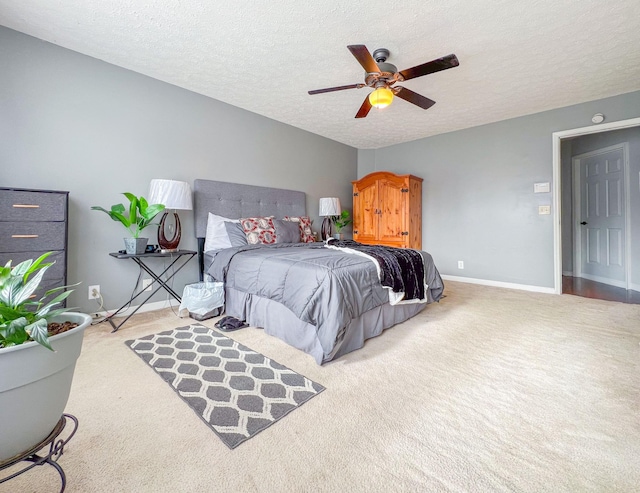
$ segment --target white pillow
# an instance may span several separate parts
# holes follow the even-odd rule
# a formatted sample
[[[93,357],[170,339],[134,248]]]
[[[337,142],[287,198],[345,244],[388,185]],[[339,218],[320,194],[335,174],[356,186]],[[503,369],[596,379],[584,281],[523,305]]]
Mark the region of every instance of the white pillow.
[[[231,219],[216,215],[212,213],[209,213],[204,247],[205,252],[227,248],[231,248],[232,246],[224,223],[227,222],[239,223],[239,219]]]

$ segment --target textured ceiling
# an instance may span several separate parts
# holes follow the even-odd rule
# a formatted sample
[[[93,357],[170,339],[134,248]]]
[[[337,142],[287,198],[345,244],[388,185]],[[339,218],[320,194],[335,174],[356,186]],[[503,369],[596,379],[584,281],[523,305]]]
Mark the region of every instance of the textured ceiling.
[[[640,20],[638,0],[495,0],[487,3],[479,0],[325,0],[319,3],[296,0],[235,0],[231,1],[175,0],[0,0],[0,24],[70,49],[188,89],[358,148],[376,148],[437,134],[632,91],[640,89]],[[438,102],[426,111],[397,98],[389,108],[371,111],[367,119],[353,119],[369,89],[365,88],[308,96],[307,90],[362,82],[364,72],[345,46],[350,44],[365,44],[371,51],[382,46],[392,51],[388,61],[402,70],[451,53],[460,59],[459,67],[408,81],[402,85]]]

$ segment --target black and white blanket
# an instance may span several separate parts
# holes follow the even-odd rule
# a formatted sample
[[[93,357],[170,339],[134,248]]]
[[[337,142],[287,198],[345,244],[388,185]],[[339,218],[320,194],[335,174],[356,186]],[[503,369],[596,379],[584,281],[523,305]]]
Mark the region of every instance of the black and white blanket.
[[[365,245],[352,240],[338,240],[331,238],[326,241],[327,248],[335,249],[367,257],[371,259],[376,265],[381,284],[390,290],[389,295],[390,304],[394,305],[400,303],[414,303],[426,301],[425,294],[426,285],[425,280],[425,267],[423,255],[420,251],[411,249],[390,247],[379,245]]]

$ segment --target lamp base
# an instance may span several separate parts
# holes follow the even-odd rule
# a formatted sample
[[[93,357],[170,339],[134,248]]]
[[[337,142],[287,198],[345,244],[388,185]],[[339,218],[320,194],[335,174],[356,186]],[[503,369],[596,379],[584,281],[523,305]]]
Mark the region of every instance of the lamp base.
[[[160,249],[159,252],[162,253],[170,253],[177,252],[178,250],[178,248],[173,248],[175,249]]]
[[[323,221],[321,230],[322,240],[326,240],[331,237],[331,232],[332,228],[331,226],[332,222],[329,216],[326,216]]]
[[[172,236],[169,240],[165,234],[165,227],[167,218],[170,213],[165,212],[162,217],[158,230],[158,245],[162,253],[174,251],[178,251],[178,247],[181,237],[181,227],[178,214],[174,212],[175,229]]]

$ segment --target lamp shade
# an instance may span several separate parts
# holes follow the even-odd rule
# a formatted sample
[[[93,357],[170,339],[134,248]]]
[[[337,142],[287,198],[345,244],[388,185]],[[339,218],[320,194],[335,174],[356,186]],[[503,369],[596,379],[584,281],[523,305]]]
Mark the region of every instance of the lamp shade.
[[[393,98],[393,92],[386,87],[379,87],[368,96],[370,102],[373,107],[380,108],[384,108],[388,106],[392,102]]]
[[[162,179],[152,179],[150,185],[149,196],[148,200],[149,204],[164,204],[166,209],[183,210],[192,210],[192,197],[190,185],[186,182]]]
[[[321,198],[319,202],[319,216],[337,216],[341,214],[341,206],[339,198]]]

